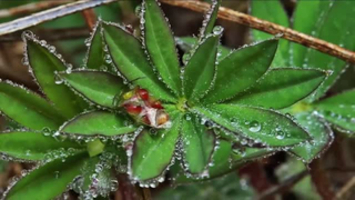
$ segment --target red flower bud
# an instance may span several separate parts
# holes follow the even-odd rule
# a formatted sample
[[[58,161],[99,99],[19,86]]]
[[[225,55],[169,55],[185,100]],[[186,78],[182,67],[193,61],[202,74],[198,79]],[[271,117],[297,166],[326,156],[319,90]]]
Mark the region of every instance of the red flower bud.
[[[149,99],[149,94],[147,90],[143,89],[138,89],[138,91],[137,92],[141,99],[145,101]]]
[[[151,103],[151,107],[154,108],[159,109],[163,109],[163,106],[162,106],[160,101],[154,101],[152,102]]]
[[[133,114],[137,114],[141,113],[143,108],[141,106],[129,104],[125,104],[124,107],[128,113]]]

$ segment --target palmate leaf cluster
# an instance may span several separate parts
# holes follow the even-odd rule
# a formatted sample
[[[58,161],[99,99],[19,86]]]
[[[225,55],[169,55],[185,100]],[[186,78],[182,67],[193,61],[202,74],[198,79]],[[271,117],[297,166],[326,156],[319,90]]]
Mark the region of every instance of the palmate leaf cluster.
[[[6,194],[6,199],[21,199],[31,197],[39,199],[52,199],[69,188],[79,193],[85,198],[95,198],[99,195],[105,196],[117,187],[116,173],[127,173],[133,182],[139,182],[142,187],[155,187],[164,180],[167,170],[172,181],[180,183],[216,177],[225,173],[249,160],[269,155],[277,151],[285,150],[309,162],[327,147],[332,138],[332,131],[322,117],[335,124],[352,130],[348,124],[342,124],[330,115],[315,115],[306,103],[296,103],[307,97],[306,102],[313,102],[316,95],[320,93],[318,87],[323,88],[332,76],[314,66],[307,68],[296,67],[292,64],[280,64],[282,60],[280,54],[285,45],[285,41],[273,38],[232,51],[219,45],[223,27],[213,27],[220,1],[214,1],[211,10],[207,13],[199,37],[190,43],[182,39],[183,46],[187,47],[181,63],[176,48],[175,39],[171,31],[170,26],[156,1],[143,1],[141,9],[141,22],[142,38],[137,39],[126,27],[100,20],[87,43],[88,53],[84,68],[76,68],[65,62],[52,46],[28,32],[24,32],[25,50],[24,63],[30,66],[31,72],[41,89],[43,97],[9,81],[0,81],[0,109],[5,116],[21,124],[25,130],[10,130],[0,135],[0,150],[4,158],[39,162],[38,166],[18,181],[14,181]],[[172,124],[170,128],[157,128],[148,126],[130,117],[121,105],[123,94],[137,87],[146,89],[150,95],[161,102]],[[322,110],[335,110],[352,116],[347,106],[351,106],[351,93],[344,94],[313,104]],[[339,98],[346,101],[342,110],[337,108]],[[297,113],[295,118],[286,112]]]
[[[301,104],[296,105],[288,109],[297,119],[299,123],[314,131],[309,131],[312,135],[322,141],[321,136],[332,132],[330,126],[352,138],[354,133],[355,114],[354,116],[355,107],[353,98],[355,94],[353,89],[343,91],[336,95],[325,98],[327,92],[337,81],[349,66],[346,62],[336,58],[285,40],[281,40],[280,44],[271,67],[276,68],[283,66],[292,66],[298,68],[314,68],[332,71],[325,81],[314,94],[309,97]],[[349,19],[345,16],[355,11],[355,6],[352,2],[346,1],[308,1],[302,0],[297,3],[296,9],[293,14],[293,23],[290,22],[285,11],[279,1],[253,1],[251,11],[253,15],[293,29],[333,43],[350,50],[355,50],[354,38],[354,27],[349,24]],[[255,40],[262,40],[271,37],[267,34],[253,29],[252,34]],[[321,123],[327,129],[316,129],[317,125],[308,122],[311,118],[320,125]],[[333,34],[333,31],[338,31],[340,34]],[[271,11],[276,14],[269,15]]]

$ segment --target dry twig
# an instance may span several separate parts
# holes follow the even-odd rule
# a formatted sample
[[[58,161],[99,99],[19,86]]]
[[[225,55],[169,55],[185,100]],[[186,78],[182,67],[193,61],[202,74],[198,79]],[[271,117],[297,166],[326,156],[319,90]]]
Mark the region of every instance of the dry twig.
[[[220,7],[218,15],[219,18],[239,23],[246,26],[268,33],[275,35],[281,33],[283,38],[317,50],[324,53],[334,56],[346,61],[350,62],[355,63],[355,52],[345,49],[339,46],[325,41],[296,31],[258,18],[239,12],[226,8]],[[196,1],[167,0],[159,0],[162,2],[174,6],[176,6],[192,10],[199,12],[206,12],[211,6],[207,3]]]
[[[54,1],[47,1],[31,3],[27,4],[12,8],[5,9],[1,9],[0,12],[0,18],[10,17],[12,16],[19,15],[23,15],[46,9],[60,5],[66,3],[72,2],[74,0],[58,0]]]
[[[337,196],[338,199],[345,199],[345,195],[346,197],[348,193],[350,193],[353,188],[355,188],[355,177],[352,177],[339,191],[336,196]]]
[[[94,28],[94,27],[97,20],[95,13],[93,9],[86,9],[88,10],[83,10],[82,13],[83,16],[90,31],[91,30]]]
[[[329,180],[325,171],[322,167],[321,164],[321,160],[319,159],[314,159],[310,165],[311,170],[310,171],[311,178],[317,190],[321,197],[325,200],[332,200],[336,199],[336,197],[331,187]]]
[[[36,13],[32,15],[14,20],[10,22],[0,24],[0,36],[11,33],[31,27],[35,26],[41,23],[62,17],[76,12],[95,7],[101,5],[111,3],[117,0],[94,0],[96,1],[88,0],[79,1],[67,4],[50,9],[40,12]]]

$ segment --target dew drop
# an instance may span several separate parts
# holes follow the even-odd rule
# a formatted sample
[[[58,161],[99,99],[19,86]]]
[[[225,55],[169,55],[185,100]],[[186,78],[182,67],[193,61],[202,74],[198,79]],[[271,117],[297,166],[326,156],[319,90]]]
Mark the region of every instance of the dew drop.
[[[255,121],[250,122],[249,126],[249,130],[252,132],[259,132],[262,128],[261,124],[258,122],[254,120]]]
[[[224,29],[222,26],[215,26],[213,29],[213,34],[216,36],[222,34],[222,33]]]
[[[189,121],[190,121],[192,117],[190,116],[192,115],[186,114],[185,117],[186,120]]]
[[[43,135],[48,136],[52,135],[51,134],[51,130],[48,128],[43,128],[42,131]]]
[[[113,63],[112,62],[111,56],[108,54],[106,54],[104,58],[106,63],[109,64]]]
[[[185,53],[182,58],[182,60],[185,66],[186,64],[187,66],[187,64],[189,61],[191,57],[190,53]]]
[[[279,129],[277,129],[275,133],[276,138],[280,140],[284,139],[286,134],[285,133],[285,132]]]
[[[49,46],[49,51],[52,53],[54,53],[56,49],[54,46]]]
[[[60,176],[60,172],[59,171],[55,171],[54,173],[55,175],[55,179],[58,179]]]

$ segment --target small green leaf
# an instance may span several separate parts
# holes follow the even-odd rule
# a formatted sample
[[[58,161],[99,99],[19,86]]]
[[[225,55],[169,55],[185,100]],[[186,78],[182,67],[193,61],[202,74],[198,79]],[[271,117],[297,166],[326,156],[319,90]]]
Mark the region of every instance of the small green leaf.
[[[135,140],[133,148],[133,152],[130,165],[131,165],[132,175],[134,178],[140,181],[145,181],[151,179],[157,178],[162,175],[167,168],[171,163],[173,158],[176,144],[179,136],[181,121],[181,116],[179,115],[173,121],[173,126],[169,129],[163,129],[158,131],[155,136],[146,131],[142,131]]]
[[[34,130],[41,130],[45,127],[47,128],[54,129],[58,128],[63,121],[65,121],[64,117],[59,115],[57,110],[47,101],[36,94],[20,86],[14,84],[10,82],[0,82],[0,111],[10,118],[14,120],[24,126],[30,128]]]
[[[86,136],[99,136],[97,135],[106,136],[116,136],[128,133],[134,132],[137,128],[133,126],[129,120],[125,118],[121,115],[106,111],[91,111],[93,112],[84,113],[79,115],[67,122],[60,128],[60,132],[68,134],[72,134]]]
[[[112,58],[116,66],[121,73],[130,81],[134,84],[146,89],[156,98],[169,102],[175,102],[176,100],[161,81],[160,81],[147,60],[146,56],[139,41],[134,37],[121,28],[107,23],[103,23],[102,25],[104,29],[104,38],[107,44]]]
[[[330,97],[315,103],[314,104],[317,110],[321,111],[321,113],[325,119],[335,125],[339,128],[345,130],[351,131],[353,134],[355,131],[355,90],[350,90],[345,92],[344,92],[332,97]]]
[[[180,169],[174,168],[172,169],[171,174],[173,176],[175,184],[179,184],[188,183],[196,181],[204,181],[206,180],[220,177],[234,170],[238,167],[243,165],[247,161],[266,156],[271,154],[276,151],[271,150],[256,148],[250,148],[246,147],[243,154],[237,152],[233,150],[233,146],[231,142],[224,140],[218,140],[219,145],[212,157],[212,163],[213,165],[209,168],[208,172],[208,176],[202,178],[194,179],[193,177],[187,178],[185,173],[182,173]]]
[[[36,161],[45,160],[48,153],[61,150],[63,154],[67,149],[85,150],[85,146],[82,146],[75,142],[67,140],[60,141],[50,136],[44,136],[41,132],[19,131],[12,132],[8,132],[0,133],[0,152],[5,155],[18,159],[25,160],[31,160]]]
[[[170,88],[177,94],[175,95],[180,95],[181,91],[180,66],[173,35],[171,31],[168,23],[165,17],[156,0],[144,0],[143,3],[143,19],[145,20],[143,32],[145,46],[149,53],[151,59],[154,65],[157,69],[162,79],[167,85]]]
[[[237,94],[253,84],[267,71],[274,57],[275,52],[277,48],[278,42],[277,40],[268,40],[255,45],[246,47],[235,51],[219,63],[217,70],[217,74],[214,86],[203,100],[205,103],[209,103],[221,101],[231,98]]]
[[[190,114],[186,114],[182,124],[181,137],[183,145],[183,162],[185,163],[186,169],[189,173],[196,174],[201,174],[207,169],[208,165],[211,161],[213,152],[214,152],[214,148],[216,144],[216,139],[212,130],[208,131],[205,125],[201,124],[201,120],[195,115]]]
[[[187,53],[193,49],[195,44],[198,42],[197,38],[191,37],[181,37],[175,39],[177,44],[186,54],[187,51]],[[228,48],[221,45],[219,45],[218,48],[218,53],[217,60],[220,61],[227,57],[232,51],[232,50]]]
[[[289,27],[289,20],[284,8],[279,0],[274,0],[260,1],[251,1],[251,9],[252,15],[261,19],[265,20],[281,25],[285,27]],[[279,47],[275,55],[275,57],[271,65],[273,67],[290,67],[290,41],[282,39],[280,41]],[[269,39],[273,36],[264,32],[254,29],[252,29],[252,35],[254,36],[254,40],[258,41],[261,40]]]
[[[90,156],[90,157],[94,157],[100,154],[104,151],[105,146],[106,145],[99,140],[101,139],[96,139],[87,143],[87,150]]]
[[[218,47],[220,37],[213,35],[204,40],[201,45],[199,45],[195,52],[192,56],[187,65],[185,66],[183,74],[183,84],[184,94],[187,100],[194,102],[198,101],[199,99],[203,97],[210,87],[212,83],[215,73],[216,66],[215,61],[216,63],[217,45]]]
[[[202,24],[201,34],[200,39],[201,40],[213,31],[213,30],[218,13],[221,2],[221,0],[212,0],[212,2],[210,10],[206,13],[205,18]]]
[[[278,68],[270,71],[261,79],[259,81],[244,92],[240,93],[228,103],[247,105],[268,108],[280,109],[288,107],[311,94],[325,79],[326,75],[323,71],[317,70],[307,69],[285,68]]]
[[[5,199],[10,200],[36,199],[41,200],[50,200],[54,199],[67,189],[67,186],[72,182],[74,178],[80,175],[82,166],[89,157],[85,153],[81,153],[74,156],[67,158],[63,163],[62,159],[58,159],[51,162],[30,172],[30,173],[20,180],[11,188],[7,194]]]
[[[95,26],[94,31],[92,37],[90,38],[89,45],[87,54],[86,67],[89,69],[99,70],[103,68],[109,68],[109,66],[107,62],[106,64],[105,58],[106,54],[104,51],[104,43],[103,38],[101,32],[101,24],[99,23]]]
[[[198,112],[225,128],[242,136],[252,139],[256,142],[260,142],[272,147],[281,147],[295,145],[308,139],[309,139],[308,133],[289,118],[279,113],[274,111],[251,107],[238,106],[226,104],[221,104],[217,105],[211,105],[204,108],[195,108]]]
[[[107,72],[94,71],[88,70],[79,70],[77,71],[73,71],[70,73],[60,73],[60,75],[69,85],[72,88],[77,92],[78,92],[82,95],[87,99],[95,103],[105,107],[114,108],[118,105],[115,105],[115,100],[125,91],[129,89],[124,85],[122,79]]]
[[[35,38],[26,37],[27,54],[28,60],[31,67],[33,71],[33,73],[41,88],[48,98],[58,109],[65,117],[70,118],[81,112],[87,105],[82,99],[74,94],[69,88],[64,85],[56,84],[55,81],[55,71],[64,71],[68,68],[64,64],[58,57],[51,53],[49,49],[41,45]]]
[[[324,152],[329,147],[332,142],[334,137],[332,129],[324,122],[317,116],[311,113],[303,113],[295,115],[296,120],[300,125],[306,129],[312,138],[312,141],[307,141],[298,146],[292,148],[291,152],[302,159],[304,163],[305,162],[310,163],[314,159],[320,156],[320,154]]]

